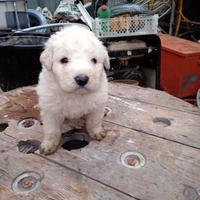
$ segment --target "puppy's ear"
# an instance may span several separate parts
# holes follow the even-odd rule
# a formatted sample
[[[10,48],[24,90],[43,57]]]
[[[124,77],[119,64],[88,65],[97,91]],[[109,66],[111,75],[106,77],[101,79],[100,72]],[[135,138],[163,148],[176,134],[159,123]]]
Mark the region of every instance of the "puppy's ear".
[[[51,41],[47,41],[47,43],[46,43],[44,51],[41,53],[40,57],[40,61],[42,64],[42,66],[46,67],[47,70],[51,70],[52,68],[52,63],[53,65],[52,61],[53,53],[53,48],[51,44]]]
[[[105,48],[104,55],[104,61],[103,62],[104,68],[106,71],[110,69],[110,61],[107,50]]]

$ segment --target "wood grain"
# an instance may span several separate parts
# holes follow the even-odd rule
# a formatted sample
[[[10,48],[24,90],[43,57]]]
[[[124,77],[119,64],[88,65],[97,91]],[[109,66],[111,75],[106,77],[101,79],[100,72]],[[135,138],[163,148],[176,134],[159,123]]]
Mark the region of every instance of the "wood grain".
[[[0,137],[0,157],[1,161],[0,166],[0,199],[3,200],[64,200],[68,199],[73,200],[100,200],[104,199],[129,200],[136,200],[136,199],[113,189],[84,176],[79,173],[59,164],[53,163],[46,159],[34,154],[23,154],[18,152],[15,144],[11,144],[1,140]],[[37,172],[41,177],[41,182],[39,187],[35,191],[22,193],[23,192],[14,192],[11,188],[12,181],[19,175],[24,172]]]
[[[165,195],[165,199],[184,199],[185,191],[191,188],[195,191],[199,191],[199,186],[200,176],[199,172],[200,166],[200,159],[199,155],[200,151],[187,146],[168,141],[136,131],[130,130],[130,129],[108,123],[104,123],[105,128],[111,130],[106,138],[100,142],[92,141],[89,145],[82,149],[78,150],[68,151],[61,148],[54,154],[47,157],[41,156],[49,162],[55,163],[65,168],[70,168],[94,181],[97,181],[104,185],[108,185],[116,190],[122,191],[129,195],[137,198],[138,199],[161,199],[162,195]],[[146,158],[146,163],[143,168],[134,170],[126,168],[121,164],[120,159],[121,154],[127,151],[134,151],[141,153]],[[22,139],[40,139],[42,132],[25,132],[19,134],[15,134],[16,142]],[[13,129],[7,129],[6,132],[9,135],[13,135],[9,131],[17,133],[13,125]],[[7,140],[9,139],[7,135]]]
[[[37,108],[38,97],[37,96],[35,90],[35,88],[30,86],[30,87],[19,88],[15,90],[12,90],[3,94],[4,95],[0,95],[0,118],[5,121],[8,119],[19,119],[29,117],[39,117],[39,111]]]
[[[18,151],[17,144],[20,140],[36,139],[41,141],[43,136],[42,126],[39,122],[33,127],[29,129],[22,129],[18,127],[19,120],[26,117],[34,117],[40,120],[39,115],[39,111],[35,105],[37,104],[37,98],[33,87],[22,88],[6,93],[0,97],[0,123],[8,123],[8,127],[0,133],[0,200],[19,199],[37,199],[41,200],[51,199],[104,200],[128,200],[132,199],[141,200],[195,200],[200,199],[200,172],[199,174],[200,166],[200,118],[198,109],[169,95],[162,92],[149,89],[139,88],[133,89],[129,86],[123,86],[110,84],[110,90],[112,94],[109,99],[108,106],[113,110],[104,120],[104,127],[109,130],[107,137],[102,142],[91,141],[88,146],[77,150],[68,151],[60,147],[55,154],[48,156],[42,156],[37,152],[34,154],[23,154]],[[43,178],[39,188],[32,192],[25,194],[17,194],[13,192],[10,186],[13,179],[24,171],[34,171],[40,174]],[[133,169],[125,167],[120,160],[121,156],[124,152],[137,152],[144,156],[145,160],[145,165],[138,169]],[[165,118],[169,120],[170,124],[156,123],[154,118]]]
[[[169,94],[170,98],[166,98],[166,94],[155,90],[149,89],[154,92],[152,95],[151,96],[148,89],[136,87],[136,92],[137,96],[144,99],[146,101],[138,101],[133,98],[131,100],[126,98],[114,96],[110,96],[108,106],[113,110],[109,116],[104,120],[114,123],[136,130],[138,130],[147,134],[153,135],[190,146],[192,146],[196,148],[200,148],[200,123],[199,109],[195,108],[191,105],[176,98],[170,95]],[[34,91],[34,87],[28,87],[26,88],[22,88],[6,93],[6,96],[0,98],[1,106],[0,118],[2,122],[6,122],[6,121],[11,119],[15,119],[19,120],[26,117],[36,117],[40,121],[39,111],[37,108],[37,97]],[[134,97],[134,93],[132,94],[132,86],[125,86],[122,83],[122,89],[116,90],[117,86],[112,86],[115,84],[110,84],[110,91],[125,91],[127,95],[131,95]],[[186,110],[178,110],[166,107],[160,106],[164,100],[160,101],[159,99],[156,105],[156,95],[155,93],[159,94],[159,98],[160,99],[165,99],[165,105],[174,105],[178,104],[180,109],[186,109]],[[160,124],[153,123],[154,119],[160,117],[169,119],[171,125],[167,127]],[[146,103],[148,98],[153,104]],[[193,111],[187,113],[187,108]],[[178,101],[182,101],[181,102],[180,106]],[[129,88],[130,92],[126,91]],[[141,95],[137,94],[138,91]],[[115,87],[115,89],[111,88]]]
[[[118,124],[127,127],[131,129],[138,130],[146,134],[154,135],[163,138],[190,146],[192,146],[196,148],[200,148],[200,116],[191,114],[186,112],[184,113],[177,111],[169,110],[165,108],[160,108],[156,105],[151,105],[139,102],[132,100],[123,99],[119,97],[110,97],[108,105],[112,110],[111,114],[105,118],[106,121]],[[162,123],[155,123],[153,120],[157,118],[163,118],[168,120],[171,125],[168,126]]]
[[[200,175],[199,171],[200,167],[200,151],[180,144],[175,143],[151,136],[142,134],[139,132],[133,131],[129,129],[118,126],[114,126],[106,122],[105,126],[113,131],[101,142],[92,141],[89,145],[84,148],[79,150],[67,151],[61,148],[54,154],[48,157],[49,160],[55,161],[81,172],[107,185],[111,186],[127,193],[139,199],[151,199],[158,200],[162,199],[167,200],[177,199],[181,200],[185,200],[184,191],[189,187],[193,188],[196,191],[200,191],[199,181],[200,183]],[[146,162],[145,167],[138,169],[130,169],[123,166],[120,161],[120,156],[127,151],[139,152],[144,155]]]
[[[171,110],[176,111],[191,113],[198,115],[200,115],[200,109],[199,109],[191,104],[190,104],[167,93],[163,91],[156,90],[149,88],[144,88],[132,85],[122,84],[109,82],[109,94],[115,96],[133,100],[139,102],[151,105],[157,105],[159,109],[160,108],[163,108]]]

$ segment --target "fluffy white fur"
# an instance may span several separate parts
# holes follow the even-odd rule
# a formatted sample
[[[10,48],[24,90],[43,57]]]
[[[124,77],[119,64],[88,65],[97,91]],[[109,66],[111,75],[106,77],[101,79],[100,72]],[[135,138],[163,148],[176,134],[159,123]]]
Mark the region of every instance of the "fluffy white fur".
[[[41,145],[40,151],[44,154],[50,154],[56,151],[60,141],[62,124],[65,119],[75,120],[84,117],[86,121],[86,128],[91,138],[99,140],[106,136],[102,128],[102,119],[104,115],[104,109],[108,96],[108,90],[106,74],[104,68],[110,69],[109,58],[106,49],[93,33],[84,27],[77,25],[71,25],[51,36],[47,42],[44,50],[41,55],[40,60],[43,66],[42,72],[40,74],[39,79],[39,83],[37,87],[37,91],[39,98],[39,104],[41,111],[41,116],[43,123],[44,139]],[[89,77],[89,81],[84,87],[80,87],[76,82],[74,78],[81,74]],[[60,62],[62,58],[67,58],[69,62],[65,63]],[[95,58],[97,62],[93,62]]]

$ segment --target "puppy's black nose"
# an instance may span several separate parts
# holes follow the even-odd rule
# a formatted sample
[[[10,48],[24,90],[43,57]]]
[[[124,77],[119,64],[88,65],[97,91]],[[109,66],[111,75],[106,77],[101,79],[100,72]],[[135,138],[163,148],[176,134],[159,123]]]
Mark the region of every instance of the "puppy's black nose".
[[[89,79],[89,77],[85,75],[81,75],[83,74],[79,75],[74,78],[76,82],[79,86],[83,86],[86,85]]]

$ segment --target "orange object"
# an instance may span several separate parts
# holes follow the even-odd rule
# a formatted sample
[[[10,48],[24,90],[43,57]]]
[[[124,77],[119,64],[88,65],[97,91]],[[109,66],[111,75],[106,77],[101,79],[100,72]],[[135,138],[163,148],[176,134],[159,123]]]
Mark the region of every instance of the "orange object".
[[[166,35],[160,35],[161,43],[161,58],[160,81],[160,85],[162,89],[175,96],[180,97],[186,97],[196,95],[197,91],[200,87],[200,44],[190,41],[172,36]]]

